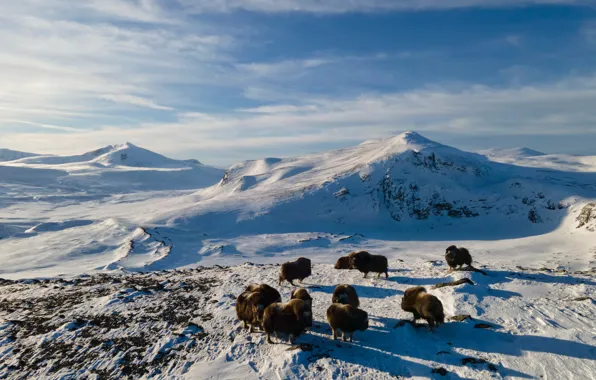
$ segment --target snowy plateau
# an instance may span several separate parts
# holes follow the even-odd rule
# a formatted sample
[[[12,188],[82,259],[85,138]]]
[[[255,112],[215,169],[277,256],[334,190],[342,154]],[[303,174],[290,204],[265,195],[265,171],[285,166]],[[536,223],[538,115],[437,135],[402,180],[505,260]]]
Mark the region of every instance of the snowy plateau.
[[[58,156],[0,150],[0,379],[100,379],[123,378],[181,379],[386,379],[393,378],[498,379],[596,379],[596,157],[546,154],[528,149],[496,149],[472,153],[434,142],[412,131],[386,139],[369,141],[353,147],[293,158],[267,158],[239,163],[224,170],[193,160],[174,160],[128,143],[73,156]],[[312,259],[312,274],[303,284],[313,298],[314,326],[293,343],[266,344],[263,333],[243,330],[235,312],[236,298],[249,283],[266,283],[277,288],[286,302],[293,287],[276,284],[281,264],[301,256]],[[333,341],[325,314],[336,284],[353,284],[370,319],[369,330],[356,332],[353,342]],[[412,317],[399,307],[405,288],[421,285],[441,300],[448,320],[431,333],[424,322],[403,323]],[[390,278],[364,277],[356,270],[334,270],[337,258],[357,249],[388,257]],[[449,271],[444,258],[445,249],[452,244],[469,248],[476,267],[485,272]],[[460,286],[440,286],[461,279]]]

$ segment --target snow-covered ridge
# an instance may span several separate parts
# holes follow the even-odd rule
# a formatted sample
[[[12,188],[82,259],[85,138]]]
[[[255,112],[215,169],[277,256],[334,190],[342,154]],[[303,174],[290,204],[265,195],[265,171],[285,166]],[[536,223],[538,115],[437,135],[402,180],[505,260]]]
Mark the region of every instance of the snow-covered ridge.
[[[4,149],[0,148],[0,162],[2,162],[18,160],[23,158],[37,156],[37,154],[10,150],[8,149]]]
[[[59,188],[64,192],[63,187],[83,189],[87,191],[97,192],[99,188],[110,188],[109,193],[172,189],[176,190],[198,189],[212,185],[222,178],[223,170],[202,164],[197,160],[175,160],[134,145],[130,143],[111,145],[78,155],[65,156],[43,155],[35,155],[5,162],[0,165],[0,171],[3,175],[3,183],[16,183]]]
[[[202,165],[198,160],[174,160],[148,150],[138,147],[131,143],[124,143],[126,144],[111,145],[89,152],[80,155],[62,156],[45,155],[43,156],[37,155],[20,159],[14,164],[35,165],[60,165],[78,163],[100,164],[107,167],[122,166],[154,168],[175,167],[182,167],[192,165]]]
[[[268,158],[237,163],[224,171],[195,162],[174,160],[127,143],[69,157],[47,156],[32,157],[0,164],[0,204],[5,205],[0,214],[0,248],[4,253],[4,273],[16,276],[35,268],[44,268],[34,273],[76,273],[80,271],[111,269],[142,270],[174,268],[200,262],[237,261],[249,258],[256,261],[274,260],[279,253],[317,255],[329,249],[342,250],[348,245],[376,241],[434,241],[526,239],[546,234],[590,233],[592,222],[579,227],[577,219],[584,205],[596,199],[596,161],[591,165],[589,157],[566,158],[564,165],[557,166],[554,155],[520,158],[524,164],[497,162],[485,155],[463,151],[428,139],[415,132],[409,131],[390,138],[371,141],[352,147],[291,158]],[[43,247],[45,254],[37,257],[35,264],[26,258],[35,247]],[[59,268],[67,261],[83,263],[68,266],[68,271]],[[145,230],[150,236],[135,234]]]
[[[368,378],[385,379],[400,377],[466,379],[534,378],[589,379],[596,373],[594,335],[596,252],[596,158],[554,155],[534,156],[532,152],[477,154],[440,144],[411,131],[388,139],[369,141],[354,147],[291,158],[269,158],[238,163],[224,171],[192,161],[173,160],[127,143],[69,157],[43,156],[0,162],[0,377],[45,378],[83,378],[140,377],[188,379]],[[251,282],[277,285],[279,264],[301,256],[312,259],[313,275],[304,281],[313,299],[314,328],[299,338],[297,346],[264,344],[263,335],[243,332],[234,313],[235,297]],[[340,283],[351,283],[360,295],[361,307],[369,313],[370,329],[356,334],[354,343],[332,342],[325,315],[334,287]],[[412,316],[399,308],[404,290],[418,284],[439,298],[450,321],[432,333],[401,322]],[[357,249],[388,257],[389,279],[363,278],[360,272],[333,270],[334,260]],[[442,257],[450,244],[467,247],[481,273],[448,272]],[[433,287],[439,283],[465,280],[457,286]],[[293,289],[281,286],[284,302]]]

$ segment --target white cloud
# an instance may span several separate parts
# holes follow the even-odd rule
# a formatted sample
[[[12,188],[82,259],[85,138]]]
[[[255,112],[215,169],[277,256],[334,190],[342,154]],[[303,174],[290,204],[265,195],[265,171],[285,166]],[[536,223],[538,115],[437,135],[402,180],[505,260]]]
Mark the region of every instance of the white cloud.
[[[102,95],[101,98],[107,100],[117,103],[127,104],[159,110],[164,110],[171,111],[175,108],[159,105],[148,99],[143,98],[132,95],[120,94],[108,94],[106,95]]]
[[[14,124],[18,124],[34,126],[40,128],[59,131],[72,132],[84,132],[84,130],[82,129],[66,126],[38,123],[21,120],[7,119],[0,119],[0,123]]]
[[[126,20],[131,20],[152,23],[174,23],[175,21],[167,17],[164,11],[157,2],[150,0],[90,0],[92,1],[82,2],[82,6],[87,7],[94,11],[110,16]]]
[[[24,0],[20,2],[8,2],[0,15],[0,118],[49,125],[62,125],[78,114],[88,126],[98,125],[105,118],[115,119],[121,117],[115,110],[127,105],[131,107],[146,107],[163,110],[171,110],[178,99],[164,91],[169,85],[184,84],[211,83],[219,79],[212,67],[231,60],[228,55],[235,45],[235,37],[198,23],[192,24],[179,24],[157,23],[149,27],[124,25],[120,22],[121,16],[128,15],[134,20],[157,21],[161,16],[161,9],[151,0],[130,1],[116,0],[89,2],[73,2],[62,0]],[[143,16],[126,7],[132,7],[155,17]],[[8,124],[0,121],[0,128],[6,128]],[[160,103],[169,103],[167,108]]]

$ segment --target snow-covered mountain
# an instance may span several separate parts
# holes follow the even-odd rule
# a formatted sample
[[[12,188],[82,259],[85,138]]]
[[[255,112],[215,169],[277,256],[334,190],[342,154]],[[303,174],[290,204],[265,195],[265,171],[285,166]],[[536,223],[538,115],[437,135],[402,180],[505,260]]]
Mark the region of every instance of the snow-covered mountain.
[[[524,147],[519,147],[517,148],[493,148],[479,151],[478,153],[486,156],[492,159],[501,160],[512,160],[525,158],[530,157],[543,156],[547,154],[539,151]]]
[[[38,154],[17,151],[6,149],[4,149],[0,148],[0,162],[12,161],[28,157],[38,156],[36,155]]]
[[[577,218],[583,206],[596,198],[596,159],[590,167],[591,157],[566,157],[565,165],[556,168],[556,156],[550,155],[520,159],[523,165],[496,162],[484,155],[467,152],[429,140],[413,131],[392,138],[369,141],[353,147],[292,158],[269,158],[239,163],[224,171],[194,162],[172,160],[130,144],[111,146],[78,156],[63,157],[49,156],[32,157],[0,165],[2,188],[0,203],[5,206],[0,215],[0,250],[7,252],[4,272],[24,271],[37,267],[44,268],[43,273],[62,270],[64,260],[84,262],[84,266],[67,266],[73,271],[107,268],[173,268],[194,263],[252,259],[272,262],[278,253],[298,252],[311,254],[325,252],[325,247],[353,244],[370,239],[410,241],[496,240],[535,237],[560,231],[576,232]],[[26,253],[41,245],[45,253],[32,264]],[[266,240],[272,235],[283,236],[283,242]],[[537,158],[531,165],[526,162],[530,158]],[[588,223],[577,231],[587,231]],[[255,235],[262,242],[254,245]]]
[[[16,163],[27,165],[59,165],[81,163],[95,164],[107,167],[122,166],[145,168],[177,168],[187,166],[191,164],[200,165],[201,163],[196,160],[187,160],[183,161],[170,159],[164,156],[136,146],[129,142],[119,145],[111,145],[89,152],[79,155],[68,156],[40,155],[21,159]]]
[[[567,213],[567,207],[582,197],[590,198],[596,196],[595,173],[568,173],[540,170],[495,162],[482,155],[466,152],[431,141],[413,131],[392,138],[367,142],[355,147],[294,158],[281,159],[273,158],[239,163],[229,168],[218,185],[197,192],[196,213],[189,210],[184,212],[186,223],[194,223],[201,230],[214,229],[213,215],[225,210],[225,230],[232,224],[236,230],[246,229],[253,232],[294,232],[312,228],[328,231],[346,230],[357,231],[369,230],[410,234],[420,229],[424,235],[430,229],[445,230],[462,238],[475,238],[523,236],[544,232],[556,228]],[[164,217],[174,219],[179,211],[175,210]],[[502,225],[497,232],[485,226]],[[210,222],[201,220],[207,214]],[[467,233],[460,230],[465,224]]]
[[[102,192],[119,193],[135,191],[197,189],[210,186],[218,181],[224,172],[220,169],[204,165],[196,160],[174,160],[128,143],[119,145],[111,145],[79,155],[65,156],[43,155],[32,156],[6,162],[0,169],[5,183],[15,182],[58,189],[61,193],[70,192],[73,188],[96,193],[102,188],[107,188]]]

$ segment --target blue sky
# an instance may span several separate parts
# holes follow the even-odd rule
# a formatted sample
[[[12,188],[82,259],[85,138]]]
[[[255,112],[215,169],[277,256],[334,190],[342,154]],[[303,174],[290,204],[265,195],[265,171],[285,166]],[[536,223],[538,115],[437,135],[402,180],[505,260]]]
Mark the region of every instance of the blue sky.
[[[469,150],[522,145],[552,153],[596,154],[593,142],[596,137],[596,7],[594,1],[568,0],[207,0],[91,0],[83,3],[65,0],[27,0],[5,4],[0,19],[0,146],[16,150],[63,154],[76,153],[126,141],[178,158],[196,158],[208,163],[227,165],[239,160],[269,156],[286,156],[345,146],[413,129],[428,137]]]

